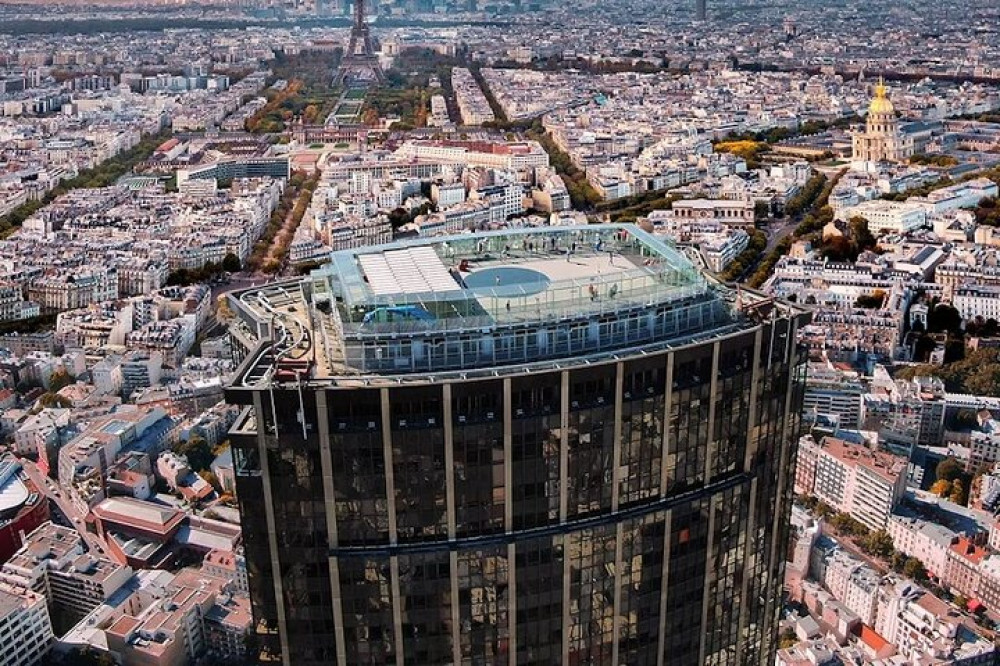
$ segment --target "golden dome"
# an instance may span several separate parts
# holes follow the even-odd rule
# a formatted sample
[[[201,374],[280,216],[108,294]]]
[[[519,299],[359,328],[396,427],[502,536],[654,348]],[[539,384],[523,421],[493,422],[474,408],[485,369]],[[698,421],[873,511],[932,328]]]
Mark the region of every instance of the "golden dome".
[[[887,93],[887,89],[881,76],[875,88],[875,96],[871,102],[869,109],[869,114],[895,114],[894,106],[888,97]]]

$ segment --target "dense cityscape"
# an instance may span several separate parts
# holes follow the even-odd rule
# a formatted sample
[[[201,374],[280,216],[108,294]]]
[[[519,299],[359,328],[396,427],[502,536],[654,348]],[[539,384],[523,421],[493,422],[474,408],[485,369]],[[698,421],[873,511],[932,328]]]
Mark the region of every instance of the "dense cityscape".
[[[255,0],[203,2],[22,0],[0,3],[0,666],[315,664],[928,666],[1000,664],[1000,4],[813,0],[804,3],[505,0]]]

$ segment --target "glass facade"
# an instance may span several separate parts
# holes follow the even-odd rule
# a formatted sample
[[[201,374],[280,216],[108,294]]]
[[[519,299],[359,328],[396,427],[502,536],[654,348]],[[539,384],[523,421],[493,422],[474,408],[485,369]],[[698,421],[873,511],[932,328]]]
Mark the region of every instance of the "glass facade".
[[[285,664],[534,664],[619,665],[772,664],[783,577],[783,551],[804,381],[803,356],[793,340],[804,315],[781,316],[700,342],[620,354],[615,357],[481,379],[414,377],[380,386],[327,382],[272,390],[230,388],[229,399],[247,406],[232,434],[258,646],[268,657]]]

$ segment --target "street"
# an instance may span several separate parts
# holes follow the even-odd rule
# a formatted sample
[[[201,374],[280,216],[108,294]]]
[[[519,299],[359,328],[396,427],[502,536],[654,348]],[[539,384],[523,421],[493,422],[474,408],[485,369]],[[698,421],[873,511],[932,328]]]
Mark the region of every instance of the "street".
[[[90,550],[94,550],[101,554],[106,554],[107,547],[101,538],[86,531],[84,518],[85,520],[86,514],[80,512],[68,498],[56,482],[41,473],[37,466],[33,461],[21,458],[20,461],[25,472],[38,489],[53,501],[80,534]]]
[[[785,224],[778,226],[773,223],[767,228],[768,236],[768,241],[762,256],[765,256],[772,251],[777,244],[784,238],[793,232],[800,222],[792,218],[787,218]]]

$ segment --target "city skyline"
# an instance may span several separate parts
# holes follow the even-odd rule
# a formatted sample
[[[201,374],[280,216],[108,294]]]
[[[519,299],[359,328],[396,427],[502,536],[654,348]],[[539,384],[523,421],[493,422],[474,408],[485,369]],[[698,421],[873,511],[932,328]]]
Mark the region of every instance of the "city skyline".
[[[0,627],[0,663],[20,666],[246,664],[611,664],[618,665],[994,664],[1000,623],[1000,6],[993,3],[808,2],[449,0],[170,2],[0,2]]]

